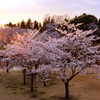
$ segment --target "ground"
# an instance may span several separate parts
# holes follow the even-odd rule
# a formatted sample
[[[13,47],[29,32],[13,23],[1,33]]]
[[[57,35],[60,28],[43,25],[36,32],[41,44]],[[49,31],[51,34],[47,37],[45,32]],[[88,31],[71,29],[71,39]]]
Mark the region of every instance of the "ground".
[[[64,86],[63,82],[59,79],[57,79],[53,76],[51,76],[51,80],[47,82],[47,86],[45,87],[43,87],[41,82],[37,82],[35,81],[34,87],[34,91],[32,92],[30,92],[30,76],[27,76],[27,85],[23,85],[22,71],[10,71],[10,73],[0,72],[0,100],[66,100],[64,99],[65,93]],[[74,79],[70,81],[69,87],[70,91],[70,99],[68,100],[100,100],[100,79],[95,79],[93,76],[93,74],[88,74],[85,76],[79,75],[74,78]]]

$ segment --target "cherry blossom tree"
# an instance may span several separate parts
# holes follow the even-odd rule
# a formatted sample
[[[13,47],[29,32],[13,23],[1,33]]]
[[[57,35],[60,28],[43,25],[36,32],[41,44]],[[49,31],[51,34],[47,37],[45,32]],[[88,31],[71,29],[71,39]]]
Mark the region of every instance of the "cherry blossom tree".
[[[61,31],[63,35],[64,33],[65,35],[65,36],[59,39],[51,39],[51,40],[47,42],[42,45],[46,50],[46,54],[44,55],[49,56],[45,58],[49,58],[50,61],[47,67],[44,63],[44,65],[46,68],[50,68],[51,72],[56,74],[57,78],[59,78],[63,81],[65,85],[65,89],[66,93],[65,94],[65,98],[69,99],[69,87],[68,87],[70,80],[72,80],[75,76],[79,74],[86,75],[90,69],[91,69],[93,73],[100,77],[100,65],[97,64],[100,62],[100,45],[94,46],[93,45],[92,41],[92,37],[87,37],[88,34],[91,34],[95,31],[93,30],[87,31],[83,31],[76,28],[74,24],[71,25],[67,24],[69,28],[69,29],[74,30],[72,29],[76,30],[74,32],[70,31]],[[46,72],[48,71],[43,71],[48,75]],[[53,58],[53,62],[52,60]],[[59,29],[58,30],[59,32]]]
[[[34,30],[35,31],[28,31],[28,35],[27,33],[19,34],[15,35],[14,39],[11,43],[4,47],[7,49],[3,53],[5,57],[6,58],[2,60],[9,60],[9,68],[15,65],[17,66],[21,66],[26,69],[28,69],[28,70],[32,77],[31,78],[31,91],[33,91],[33,74],[36,73],[39,80],[41,78],[37,75],[42,74],[43,77],[41,79],[44,83],[44,86],[47,79],[47,77],[51,74],[56,74],[57,78],[59,78],[64,82],[65,86],[66,93],[65,94],[65,98],[69,99],[69,87],[68,87],[70,80],[72,80],[75,76],[79,74],[85,75],[87,74],[89,69],[92,69],[93,73],[94,73],[99,76],[100,72],[100,68],[98,64],[98,63],[100,60],[100,45],[94,46],[93,46],[91,41],[91,37],[87,37],[87,34],[90,34],[94,32],[92,30],[88,31],[84,31],[76,29],[74,25],[69,25],[69,28],[76,30],[74,32],[72,31],[66,32],[68,31],[61,31],[62,34],[64,34],[66,35],[61,38],[57,39],[53,39],[49,37],[46,36],[44,32],[44,34],[38,34],[38,31]]]
[[[26,77],[25,79],[26,75],[25,77],[26,73],[26,69],[28,70],[28,74],[31,74],[31,91],[33,91],[33,74],[35,74],[36,73],[35,68],[36,70],[43,61],[45,61],[46,63],[45,55],[44,55],[46,51],[47,50],[43,47],[43,43],[45,43],[46,42],[48,37],[46,36],[45,35],[45,34],[38,35],[38,31],[36,30],[32,31],[30,30],[27,32],[22,34],[18,34],[14,35],[13,39],[9,45],[8,43],[5,47],[6,50],[3,51],[4,57],[4,59],[2,60],[7,61],[9,60],[9,66],[6,68],[8,69],[12,68],[14,66],[22,66],[22,68],[24,71],[23,70],[24,74],[24,78],[23,81],[25,85],[26,83]]]
[[[31,32],[29,31],[27,32],[22,34],[18,34],[14,35],[13,39],[14,38],[11,42],[11,43],[5,46],[6,50],[2,51],[5,53],[3,53],[4,59],[2,60],[8,61],[9,59],[9,66],[6,68],[8,69],[12,68],[14,66],[22,66],[22,68],[24,71],[23,70],[24,74],[24,84],[26,84],[25,73],[26,75],[26,69],[27,69],[31,70],[33,66],[31,66],[35,63],[31,61],[31,57],[30,56],[32,52],[30,51],[31,47],[32,40],[35,36],[37,33],[36,31],[31,31]]]
[[[0,45],[4,45],[3,46],[8,43],[11,43],[9,42],[13,39],[13,35],[15,35],[17,33],[21,34],[25,32],[27,32],[27,30],[19,28],[19,27],[10,28],[12,27],[6,27],[4,28],[0,28]]]
[[[68,85],[70,81],[71,80],[77,75],[80,73],[80,74],[85,75],[86,75],[87,72],[88,74],[89,69],[92,69],[93,73],[97,74],[98,76],[100,73],[100,65],[98,65],[98,63],[100,60],[100,45],[96,46],[93,46],[91,41],[91,37],[87,37],[87,34],[90,34],[94,31],[83,31],[85,32],[78,30],[74,33],[70,33],[64,32],[65,33],[65,37],[63,37],[59,39],[57,39],[55,45],[56,43],[57,48],[63,51],[61,55],[61,52],[60,54],[57,58],[52,64],[52,65],[51,71],[55,71],[53,72],[56,73],[58,79],[59,78],[63,81],[65,85],[65,89],[66,93],[65,94],[65,98],[69,99],[69,90]]]

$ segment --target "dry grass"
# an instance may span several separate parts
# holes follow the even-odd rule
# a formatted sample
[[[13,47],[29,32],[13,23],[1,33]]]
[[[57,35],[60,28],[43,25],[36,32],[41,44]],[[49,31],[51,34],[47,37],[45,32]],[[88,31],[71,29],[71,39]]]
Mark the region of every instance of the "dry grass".
[[[22,82],[22,72],[20,71],[11,71],[11,72],[7,74],[8,73],[0,72],[0,100],[66,100],[62,97],[64,97],[65,90],[64,89],[64,85],[62,81],[58,79],[56,79],[52,76],[50,81],[47,82],[47,86],[46,87],[42,87],[42,83],[40,82],[35,82],[34,87],[34,91],[32,92],[30,92],[30,76],[27,76],[27,85],[23,85]],[[70,93],[70,99],[68,100],[100,100],[100,80],[98,79],[94,79],[92,76],[92,74],[89,74],[85,76],[86,77],[80,75],[76,76],[72,81],[71,80],[69,85]]]
[[[0,46],[0,50],[5,50],[4,47]]]

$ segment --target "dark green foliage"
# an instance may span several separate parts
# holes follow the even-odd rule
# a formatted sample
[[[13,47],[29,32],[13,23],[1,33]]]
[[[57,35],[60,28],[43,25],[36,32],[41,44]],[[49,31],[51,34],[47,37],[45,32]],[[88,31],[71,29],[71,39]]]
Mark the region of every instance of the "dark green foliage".
[[[76,28],[78,28],[84,30],[82,31],[89,30],[90,30],[89,25],[89,24],[94,23],[96,25],[98,25],[98,19],[93,15],[87,14],[85,13],[79,16],[75,16],[75,18],[70,21],[71,24],[75,23],[73,24],[83,23]]]
[[[78,23],[88,24],[93,22],[96,23],[98,22],[97,18],[93,15],[89,15],[84,13],[84,14],[77,17],[76,15],[75,17],[72,21],[71,19],[71,23],[79,24]]]

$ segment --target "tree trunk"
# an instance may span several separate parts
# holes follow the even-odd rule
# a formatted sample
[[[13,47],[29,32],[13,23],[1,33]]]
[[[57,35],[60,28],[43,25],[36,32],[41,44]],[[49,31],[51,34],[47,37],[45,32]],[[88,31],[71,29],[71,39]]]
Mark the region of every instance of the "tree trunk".
[[[6,73],[9,73],[9,69],[7,68],[9,63],[10,62],[6,61]]]
[[[23,72],[23,84],[26,85],[26,69],[24,69]]]
[[[68,99],[69,99],[69,91],[68,84],[69,82],[68,81],[64,83],[65,85],[65,98]]]
[[[34,75],[32,72],[31,77],[31,91],[34,91],[33,87]]]
[[[46,82],[44,80],[43,85],[44,86],[46,86]]]
[[[43,82],[43,86],[46,86],[46,81],[44,81]],[[45,74],[43,70],[43,76],[44,80],[45,80]]]
[[[9,73],[9,69],[6,69],[6,73]]]

